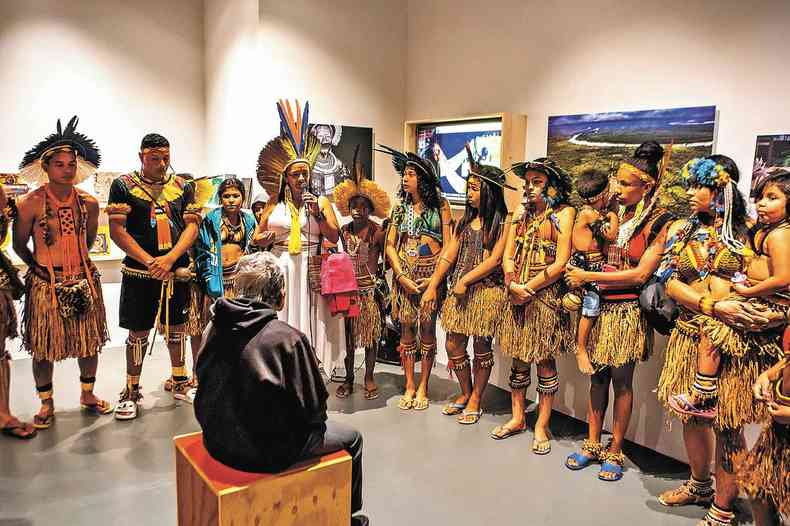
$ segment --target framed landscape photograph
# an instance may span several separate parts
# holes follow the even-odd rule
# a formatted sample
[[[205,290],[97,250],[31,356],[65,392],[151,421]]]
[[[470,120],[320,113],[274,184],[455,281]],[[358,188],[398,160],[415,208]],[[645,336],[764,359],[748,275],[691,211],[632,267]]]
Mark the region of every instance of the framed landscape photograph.
[[[680,171],[684,164],[693,158],[710,155],[714,148],[717,116],[715,105],[679,108],[553,116],[548,118],[548,134],[547,155],[571,175],[574,180],[584,169],[595,168],[615,174],[621,160],[631,155],[642,142],[653,140],[661,144],[667,152],[668,165],[661,183],[660,191],[663,205],[678,212],[685,204],[684,189],[680,176]]]

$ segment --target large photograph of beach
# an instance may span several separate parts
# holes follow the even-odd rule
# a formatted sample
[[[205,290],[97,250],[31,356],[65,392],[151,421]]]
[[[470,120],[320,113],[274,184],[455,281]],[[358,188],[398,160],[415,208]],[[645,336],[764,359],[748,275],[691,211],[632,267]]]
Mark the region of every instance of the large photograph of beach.
[[[654,139],[667,149],[672,146],[667,172],[662,181],[661,190],[666,204],[674,209],[681,200],[683,189],[679,174],[683,165],[692,158],[712,154],[715,139],[716,106],[693,107],[622,112],[611,112],[556,116],[549,116],[547,154],[574,178],[586,168],[595,168],[615,174],[620,160],[632,154],[640,143]]]

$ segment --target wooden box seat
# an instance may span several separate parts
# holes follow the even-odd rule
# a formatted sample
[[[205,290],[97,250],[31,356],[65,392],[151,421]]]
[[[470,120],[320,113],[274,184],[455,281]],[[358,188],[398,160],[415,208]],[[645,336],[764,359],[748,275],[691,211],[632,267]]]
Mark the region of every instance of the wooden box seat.
[[[344,450],[298,464],[284,472],[273,474],[242,472],[224,465],[212,458],[204,447],[201,432],[175,436],[178,525],[183,526],[288,526],[295,525],[348,526],[351,513],[351,458]]]

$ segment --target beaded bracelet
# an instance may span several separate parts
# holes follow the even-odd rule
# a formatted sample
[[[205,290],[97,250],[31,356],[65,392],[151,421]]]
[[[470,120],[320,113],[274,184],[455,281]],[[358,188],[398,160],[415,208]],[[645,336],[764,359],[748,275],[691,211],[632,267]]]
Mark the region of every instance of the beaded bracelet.
[[[782,379],[780,378],[775,382],[774,393],[774,398],[776,402],[782,405],[790,406],[790,397],[783,394],[782,389]]]

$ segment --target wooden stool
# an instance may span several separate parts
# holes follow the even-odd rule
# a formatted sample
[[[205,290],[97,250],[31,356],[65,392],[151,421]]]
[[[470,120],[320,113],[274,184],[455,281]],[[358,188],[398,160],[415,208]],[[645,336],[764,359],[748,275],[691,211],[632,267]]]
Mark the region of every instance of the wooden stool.
[[[275,474],[251,473],[239,471],[224,465],[212,458],[204,447],[201,432],[175,437],[178,519],[179,526],[245,526],[337,525],[348,526],[351,514],[351,457],[344,450],[298,464],[286,471]]]

